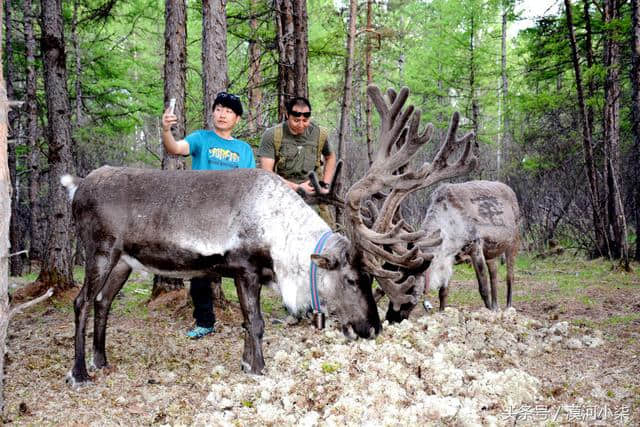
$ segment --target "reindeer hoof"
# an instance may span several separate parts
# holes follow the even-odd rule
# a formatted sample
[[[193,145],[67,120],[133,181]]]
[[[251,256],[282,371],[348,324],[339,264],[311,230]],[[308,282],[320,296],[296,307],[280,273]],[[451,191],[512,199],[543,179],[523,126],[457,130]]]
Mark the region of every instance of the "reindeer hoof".
[[[70,385],[74,390],[81,387],[92,383],[92,378],[88,375],[74,375],[71,369],[67,374],[65,378],[65,382]]]
[[[249,374],[258,375],[262,375],[262,371],[264,367],[257,369],[252,368],[250,364],[246,362],[242,361],[242,369],[245,373]]]

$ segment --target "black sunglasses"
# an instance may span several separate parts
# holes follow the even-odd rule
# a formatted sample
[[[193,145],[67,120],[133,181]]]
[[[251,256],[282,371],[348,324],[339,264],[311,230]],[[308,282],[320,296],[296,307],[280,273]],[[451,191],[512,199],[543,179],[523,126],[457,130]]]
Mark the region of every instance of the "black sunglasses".
[[[217,96],[216,98],[223,99],[228,99],[238,101],[239,99],[239,97],[235,95],[224,92],[220,92]]]
[[[292,111],[288,113],[294,117],[298,117],[305,116],[303,117],[308,118],[311,116],[311,112],[306,112]]]

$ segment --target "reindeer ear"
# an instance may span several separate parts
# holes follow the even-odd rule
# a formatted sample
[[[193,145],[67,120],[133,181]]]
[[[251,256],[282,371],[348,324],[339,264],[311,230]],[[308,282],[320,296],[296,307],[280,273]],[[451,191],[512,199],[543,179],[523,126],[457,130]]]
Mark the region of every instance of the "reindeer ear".
[[[328,256],[314,253],[315,254],[311,254],[311,260],[321,268],[327,270],[331,270],[337,268],[337,261]]]

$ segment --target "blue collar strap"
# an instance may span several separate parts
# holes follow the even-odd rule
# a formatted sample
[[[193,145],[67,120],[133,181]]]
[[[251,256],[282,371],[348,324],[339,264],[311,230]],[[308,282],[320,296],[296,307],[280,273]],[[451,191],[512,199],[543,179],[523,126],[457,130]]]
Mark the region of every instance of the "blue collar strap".
[[[318,296],[317,281],[317,266],[312,260],[310,263],[310,289],[312,301],[312,307],[314,312],[316,313],[320,312],[320,305]],[[332,233],[332,231],[326,231],[321,237],[318,241],[316,245],[313,253],[320,254],[328,238]]]

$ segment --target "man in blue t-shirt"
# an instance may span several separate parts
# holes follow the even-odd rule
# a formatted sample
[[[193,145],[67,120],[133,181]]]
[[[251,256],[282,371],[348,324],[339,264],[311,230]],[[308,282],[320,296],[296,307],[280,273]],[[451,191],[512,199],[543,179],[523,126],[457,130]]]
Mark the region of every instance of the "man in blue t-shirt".
[[[192,155],[192,170],[225,170],[237,168],[255,168],[255,160],[252,148],[245,142],[231,137],[232,130],[241,118],[243,110],[238,96],[222,92],[216,96],[213,107],[214,130],[199,130],[187,135],[184,139],[176,141],[171,131],[171,126],[177,123],[177,117],[169,108],[164,113],[162,119],[162,140],[167,153],[177,155]],[[187,336],[197,339],[214,332],[215,314],[214,316],[211,288],[212,278],[194,277],[191,281],[190,292],[194,306],[195,327],[187,332]],[[220,277],[213,279],[220,282]]]

